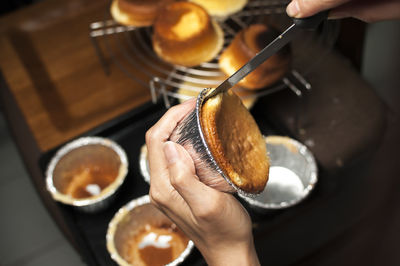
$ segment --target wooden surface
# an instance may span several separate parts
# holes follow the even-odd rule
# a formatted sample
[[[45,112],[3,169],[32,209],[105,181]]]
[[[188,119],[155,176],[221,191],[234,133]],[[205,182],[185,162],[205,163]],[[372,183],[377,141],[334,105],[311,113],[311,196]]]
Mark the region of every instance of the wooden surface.
[[[47,0],[10,14],[0,17],[0,72],[1,76],[0,91],[0,103],[19,151],[32,180],[34,186],[52,217],[67,238],[80,253],[86,247],[82,246],[83,240],[68,225],[58,205],[47,192],[42,171],[39,166],[39,160],[43,153],[150,100],[150,93],[147,87],[141,86],[119,70],[108,55],[106,59],[110,68],[110,75],[106,76],[89,36],[89,26],[91,22],[104,20],[108,13],[108,1],[73,0],[61,1]],[[100,47],[104,50],[104,44]]]
[[[111,63],[111,73],[108,77],[104,71],[89,37],[89,26],[91,22],[104,20],[108,13],[108,1],[70,0],[68,1],[45,1],[7,16],[0,18],[0,68],[11,91],[14,96],[41,151],[46,151],[63,143],[81,134],[98,125],[142,104],[150,99],[149,89],[142,86],[131,79]]]

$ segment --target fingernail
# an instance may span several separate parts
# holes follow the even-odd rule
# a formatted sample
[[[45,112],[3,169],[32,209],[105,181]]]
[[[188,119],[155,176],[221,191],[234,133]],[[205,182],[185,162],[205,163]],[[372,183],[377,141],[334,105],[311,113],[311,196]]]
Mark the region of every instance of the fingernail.
[[[287,6],[286,10],[287,14],[291,17],[296,17],[299,13],[300,11],[298,3],[296,0],[294,0]]]
[[[164,147],[163,148],[165,157],[168,163],[169,164],[173,164],[178,161],[179,157],[179,154],[174,143],[170,141],[168,141],[164,143]]]

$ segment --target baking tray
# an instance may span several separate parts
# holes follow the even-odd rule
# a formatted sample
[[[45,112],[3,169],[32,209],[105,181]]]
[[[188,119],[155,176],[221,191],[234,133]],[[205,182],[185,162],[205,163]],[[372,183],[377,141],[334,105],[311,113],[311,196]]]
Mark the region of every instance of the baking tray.
[[[351,150],[347,158],[353,158],[370,146],[370,142],[379,136],[377,128],[381,128],[380,124],[382,113],[372,91],[352,68],[347,60],[330,51],[327,57],[319,57],[321,48],[309,47],[311,58],[324,58],[324,63],[313,73],[309,75],[314,90],[307,97],[308,107],[301,110],[306,118],[307,134],[303,135],[292,130],[288,133],[281,129],[290,127],[287,113],[297,113],[296,102],[282,93],[269,97],[264,106],[257,104],[253,112],[265,135],[273,122],[281,127],[275,133],[291,136],[303,142],[311,136],[320,136],[321,147],[313,147],[313,152],[319,162],[323,165],[325,153],[325,165],[330,165],[335,151],[339,156]],[[297,206],[283,211],[262,215],[251,212],[254,225],[254,236],[259,257],[263,265],[290,265],[321,248],[330,240],[338,235],[359,219],[360,206],[365,206],[365,202],[354,204],[360,186],[364,181],[357,171],[346,171],[340,167],[340,172],[328,176],[324,168],[320,167],[324,173],[320,173],[318,185],[309,198]],[[88,265],[115,265],[105,249],[105,234],[108,222],[116,210],[131,199],[148,192],[148,186],[141,177],[137,160],[139,146],[144,143],[144,133],[165,111],[162,106],[149,103],[112,120],[85,134],[108,137],[115,140],[126,149],[130,163],[130,172],[118,198],[107,210],[97,214],[82,214],[64,205],[58,204],[73,237],[83,258]],[[100,19],[104,6],[101,1],[89,9],[83,8],[78,10],[84,14],[75,14],[61,20],[42,20],[44,25],[38,28],[26,29],[22,34],[23,38],[28,31],[30,37],[34,36],[34,48],[40,47],[39,54],[49,62],[66,65],[63,60],[53,60],[55,56],[44,57],[43,51],[53,43],[46,37],[53,36],[50,40],[58,38],[59,34],[68,39],[69,35],[60,30],[60,25],[74,25],[73,29],[86,29],[79,32],[79,51],[88,46],[87,56],[97,60],[92,47],[84,43],[89,42],[86,25],[95,19]],[[69,79],[53,77],[52,81],[59,81],[57,88],[74,93],[77,79],[83,85],[81,73],[93,73],[84,77],[101,77],[103,72],[101,66],[88,60],[89,72],[78,69]],[[144,95],[144,91],[125,85],[131,82],[121,82],[125,78],[115,70],[112,77],[104,76],[114,86],[118,83],[125,92],[119,105],[124,111],[133,106],[132,102]],[[43,172],[57,148],[43,154],[38,162]],[[194,251],[185,265],[205,265],[198,251]],[[31,51],[15,54],[28,55],[28,59],[24,59],[25,66],[32,66]],[[342,134],[334,134],[342,131],[350,132],[347,143],[343,143]],[[100,82],[88,84],[98,92]],[[39,143],[51,147],[51,141],[42,138],[43,142]],[[320,135],[322,128],[328,128],[329,134]],[[58,111],[50,110],[52,117],[59,117]],[[45,65],[47,69],[55,69],[48,66],[44,60],[39,66]],[[37,187],[41,193],[47,193],[43,187]],[[103,105],[96,104],[95,111],[99,108],[103,110]],[[59,51],[64,51],[65,46],[59,46]],[[336,121],[334,128],[328,123]],[[46,97],[40,100],[50,103]],[[62,123],[69,122],[62,119],[57,121]],[[45,13],[41,12],[39,17],[45,17]],[[81,124],[72,124],[79,129]],[[35,89],[46,88],[46,84]],[[349,131],[355,127],[360,131]],[[267,112],[270,120],[265,119]],[[96,93],[92,96],[105,95]],[[83,118],[88,117],[86,111]],[[348,168],[345,160],[344,166]],[[18,35],[15,40],[20,40]]]
[[[312,253],[359,219],[358,215],[347,216],[346,209],[351,209],[353,204],[358,209],[358,202],[354,200],[355,190],[362,181],[358,171],[342,171],[333,175],[319,167],[319,180],[311,195],[299,204],[288,209],[259,213],[249,207],[246,203],[242,202],[252,218],[254,238],[258,255],[262,264],[275,265],[291,265]],[[58,204],[59,207],[70,230],[74,235],[80,253],[87,265],[116,265],[112,260],[107,252],[105,239],[108,223],[119,208],[134,198],[147,194],[149,190],[149,186],[142,177],[139,168],[139,160],[140,148],[145,142],[145,132],[164,114],[166,110],[163,104],[153,104],[149,102],[92,130],[83,135],[107,137],[115,141],[123,147],[127,154],[129,162],[129,173],[116,199],[106,210],[93,214],[80,212],[68,206]],[[272,119],[263,99],[259,99],[253,107],[251,111],[261,130],[264,135],[285,135],[292,137],[290,132],[286,132],[277,119]],[[198,250],[194,249],[183,265],[207,265]],[[42,155],[39,163],[44,175],[47,164],[59,147]],[[333,215],[335,219],[325,219]],[[358,170],[366,167],[357,167]]]
[[[139,108],[137,108],[83,135],[86,136],[99,136],[109,138],[117,142],[126,151],[129,163],[129,168],[127,177],[119,192],[115,200],[106,210],[96,213],[84,213],[74,209],[72,207],[59,204],[66,220],[76,234],[82,247],[80,251],[83,255],[85,262],[91,265],[116,265],[110,257],[107,251],[105,238],[108,224],[118,209],[134,198],[147,194],[149,190],[149,186],[144,180],[139,169],[139,162],[140,148],[145,142],[145,132],[164,114],[166,110],[162,104],[153,104],[149,102]],[[259,107],[253,106],[253,114],[258,123],[263,134],[267,135],[278,133],[265,120]],[[183,265],[205,265],[205,261],[195,248]],[[44,175],[48,164],[54,154],[62,145],[42,155],[39,163]]]

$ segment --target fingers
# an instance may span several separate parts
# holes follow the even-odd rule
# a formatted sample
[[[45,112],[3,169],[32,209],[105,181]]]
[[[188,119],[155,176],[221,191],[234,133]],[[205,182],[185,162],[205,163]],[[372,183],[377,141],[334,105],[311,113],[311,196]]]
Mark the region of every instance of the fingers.
[[[146,133],[146,143],[148,151],[148,157],[150,172],[150,198],[153,204],[154,204],[168,216],[178,224],[183,224],[181,217],[185,213],[186,215],[189,210],[188,206],[182,198],[170,184],[166,160],[162,151],[163,143],[168,140],[171,134],[177,125],[190,111],[194,109],[195,103],[195,98],[180,105],[175,106],[169,109],[159,121],[150,129]]]
[[[167,141],[173,131],[177,125],[194,107],[195,103],[195,99],[186,101],[185,103],[173,107],[169,109],[159,121],[151,128],[146,132],[146,143],[148,151],[148,156],[151,180],[151,184],[163,185],[161,184],[168,185],[165,181],[167,173],[165,158],[160,152],[162,150],[162,146],[165,141]]]
[[[169,109],[154,126],[149,129],[146,133],[146,143],[148,147],[155,146],[152,144],[158,144],[167,140],[177,125],[190,111],[194,109],[195,105],[195,98],[187,101],[179,105],[174,106]]]
[[[292,0],[292,2],[288,5],[286,10],[287,14],[291,17],[298,18],[303,18],[311,16],[317,13],[325,10],[332,9],[343,4],[347,2],[349,2],[349,0]]]
[[[168,168],[169,163],[166,163],[165,176],[160,180],[153,178],[151,180],[151,185],[149,194],[152,203],[178,225],[185,233],[189,233],[190,227],[187,220],[192,221],[192,214],[190,208],[186,202],[182,197],[175,189],[171,184],[171,179]],[[182,168],[184,174],[189,173],[189,175],[193,175],[195,173],[193,161],[190,160],[186,161]],[[171,156],[173,157],[167,157],[165,161],[177,160],[177,157]],[[158,153],[158,157],[165,157],[163,152],[161,149]],[[167,143],[171,143],[173,142],[168,141]],[[173,143],[174,144],[180,146],[177,144]]]
[[[164,145],[164,151],[167,161],[170,180],[171,184],[174,188],[182,197],[188,205],[193,215],[199,217],[214,216],[212,212],[216,212],[223,205],[220,201],[222,192],[217,191],[201,182],[196,175],[193,161],[188,153],[182,146],[172,142],[166,142]]]

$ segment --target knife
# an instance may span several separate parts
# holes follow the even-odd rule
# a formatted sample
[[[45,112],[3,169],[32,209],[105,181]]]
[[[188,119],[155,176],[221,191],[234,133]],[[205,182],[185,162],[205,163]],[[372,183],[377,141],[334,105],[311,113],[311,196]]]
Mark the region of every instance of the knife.
[[[312,30],[316,29],[321,22],[327,18],[328,11],[324,11],[310,17],[299,19],[293,17],[293,24],[290,26],[281,34],[265,47],[255,56],[251,59],[244,65],[232,75],[224,81],[207,95],[206,96],[205,100],[210,98],[220,93],[227,91],[235,85],[242,79],[255,69],[266,60],[278,51],[288,43],[295,38],[298,33],[303,30]]]

